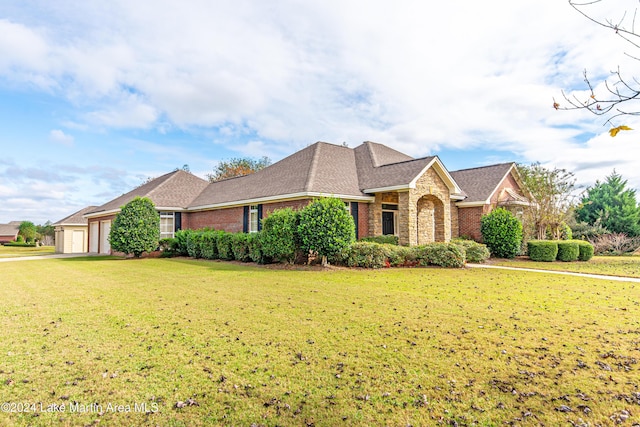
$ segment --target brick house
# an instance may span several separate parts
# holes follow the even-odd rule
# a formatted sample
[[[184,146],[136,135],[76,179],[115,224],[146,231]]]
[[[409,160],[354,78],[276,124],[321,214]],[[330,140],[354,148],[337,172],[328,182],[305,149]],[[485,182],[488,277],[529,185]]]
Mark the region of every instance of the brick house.
[[[85,214],[89,225],[89,252],[110,253],[107,237],[112,220],[123,205],[137,196],[151,198],[161,215],[161,232],[163,237],[170,237],[177,230],[210,227],[231,232],[252,232],[261,230],[260,220],[276,209],[286,207],[301,208],[317,197],[331,196],[340,198],[353,216],[358,238],[387,234],[397,235],[401,244],[414,245],[437,241],[447,241],[460,235],[460,211],[466,225],[467,220],[466,210],[480,206],[461,206],[471,195],[475,204],[476,193],[472,184],[468,190],[459,184],[454,172],[450,174],[437,156],[416,159],[381,144],[367,141],[355,148],[317,142],[256,173],[211,183],[180,170],[164,175]],[[513,174],[487,168],[486,174],[478,174],[478,178],[491,181],[486,186],[494,185],[492,194],[498,191],[498,205],[504,192],[524,199],[518,178],[516,169],[512,168]],[[493,199],[491,195],[483,212],[491,210]],[[462,181],[468,175],[459,170]],[[497,179],[498,172],[503,174]]]
[[[10,242],[16,240],[19,232],[19,227],[22,221],[13,221],[6,224],[0,224],[0,243],[5,243]]]

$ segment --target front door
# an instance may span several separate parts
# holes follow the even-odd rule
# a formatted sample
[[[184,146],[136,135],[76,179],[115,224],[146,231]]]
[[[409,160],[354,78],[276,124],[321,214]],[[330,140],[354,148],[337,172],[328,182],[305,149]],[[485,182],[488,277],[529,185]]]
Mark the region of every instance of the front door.
[[[395,235],[394,212],[391,212],[383,211],[382,214],[382,234],[385,235]]]

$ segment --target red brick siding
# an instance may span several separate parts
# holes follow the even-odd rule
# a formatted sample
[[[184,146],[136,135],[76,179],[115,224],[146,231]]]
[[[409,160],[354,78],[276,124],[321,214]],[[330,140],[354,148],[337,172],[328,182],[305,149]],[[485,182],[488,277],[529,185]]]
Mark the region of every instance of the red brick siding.
[[[182,229],[197,229],[209,227],[230,232],[243,232],[243,206],[237,207],[195,212],[183,213],[182,218]]]
[[[477,241],[482,241],[482,237],[480,231],[480,220],[484,212],[484,206],[477,207],[472,207],[458,208],[459,236],[467,236]]]
[[[299,210],[303,208],[309,204],[313,200],[309,199],[302,199],[300,200],[295,200],[278,202],[266,204],[263,204],[263,217],[267,216],[272,212],[277,209],[281,209],[289,207],[295,210]]]
[[[357,238],[360,239],[369,236],[369,203],[358,203],[358,234]]]

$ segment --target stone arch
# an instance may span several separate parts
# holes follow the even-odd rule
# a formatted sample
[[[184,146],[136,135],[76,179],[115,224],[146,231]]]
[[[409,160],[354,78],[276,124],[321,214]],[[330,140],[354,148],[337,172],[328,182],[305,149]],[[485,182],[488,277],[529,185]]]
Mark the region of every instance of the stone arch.
[[[445,242],[445,212],[444,203],[437,196],[431,195],[424,195],[417,201],[417,244],[420,245],[433,242]]]

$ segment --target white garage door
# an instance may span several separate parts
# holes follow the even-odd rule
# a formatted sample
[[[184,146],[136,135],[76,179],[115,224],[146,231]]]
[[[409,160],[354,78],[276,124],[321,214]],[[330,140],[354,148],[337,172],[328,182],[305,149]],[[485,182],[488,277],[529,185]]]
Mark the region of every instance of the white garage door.
[[[85,232],[82,230],[73,230],[72,239],[72,253],[80,253],[84,252],[84,248]]]
[[[92,222],[90,225],[90,252],[93,253],[98,253],[99,247],[99,239],[98,235],[99,225],[97,222]]]
[[[100,254],[110,254],[111,250],[110,244],[108,239],[110,232],[111,225],[111,221],[101,221],[100,226],[101,227],[100,234]]]

